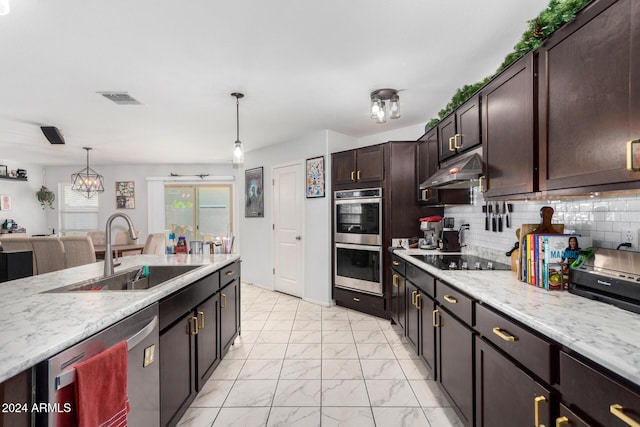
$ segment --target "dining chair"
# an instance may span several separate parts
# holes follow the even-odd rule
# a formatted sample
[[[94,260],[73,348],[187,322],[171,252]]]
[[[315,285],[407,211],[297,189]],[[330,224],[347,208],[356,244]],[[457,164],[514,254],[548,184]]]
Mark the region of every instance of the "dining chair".
[[[138,237],[134,240],[131,239],[129,235],[128,231],[117,231],[115,236],[114,245],[125,245],[138,244]],[[141,232],[137,231],[137,235],[139,238],[140,233]]]
[[[92,242],[93,246],[102,246],[106,245],[106,235],[105,231],[99,231],[95,230],[97,231],[89,231],[87,232],[87,236],[89,236]]]
[[[64,248],[65,268],[69,268],[96,262],[96,258],[94,246],[92,239],[87,235],[71,235],[69,236],[64,236],[60,238]]]
[[[33,247],[29,238],[27,234],[23,233],[8,233],[6,234],[0,235],[0,248],[4,251],[23,251],[27,250],[32,251],[33,267],[33,275],[39,274],[37,272],[37,265]]]
[[[36,261],[38,274],[42,274],[55,271],[61,270],[65,268],[65,260],[64,247],[61,240],[56,237],[30,237],[29,239],[33,247],[34,255]]]
[[[146,240],[145,245],[142,251],[142,254],[165,254],[165,233],[154,233],[148,235]]]

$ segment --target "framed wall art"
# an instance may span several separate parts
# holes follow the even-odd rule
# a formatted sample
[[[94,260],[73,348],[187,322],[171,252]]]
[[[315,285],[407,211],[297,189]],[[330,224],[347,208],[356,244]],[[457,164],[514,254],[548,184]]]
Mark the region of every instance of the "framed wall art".
[[[116,184],[116,209],[135,209],[135,185],[134,181],[117,181]]]
[[[320,157],[311,158],[306,160],[306,198],[316,198],[325,197],[325,177],[324,156],[318,156]]]
[[[12,209],[11,196],[7,195],[0,195],[0,210],[5,211],[11,210]]]
[[[8,176],[8,172],[7,167],[6,165],[0,165],[0,176]]]
[[[245,217],[249,218],[252,217],[264,217],[264,202],[263,179],[263,167],[257,167],[259,168],[250,169],[245,171]]]

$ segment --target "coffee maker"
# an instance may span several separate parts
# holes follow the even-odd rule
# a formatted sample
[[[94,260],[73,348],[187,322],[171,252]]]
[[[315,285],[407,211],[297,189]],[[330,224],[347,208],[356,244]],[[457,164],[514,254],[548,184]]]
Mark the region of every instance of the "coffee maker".
[[[443,222],[444,226],[441,233],[441,251],[446,252],[459,252],[461,247],[460,248],[460,244],[459,231],[454,229],[455,222],[453,217],[447,217],[443,218]]]
[[[419,247],[421,249],[438,249],[438,242],[442,228],[442,217],[438,216],[429,216],[431,217],[420,218],[420,229],[424,234],[424,239],[421,239]]]

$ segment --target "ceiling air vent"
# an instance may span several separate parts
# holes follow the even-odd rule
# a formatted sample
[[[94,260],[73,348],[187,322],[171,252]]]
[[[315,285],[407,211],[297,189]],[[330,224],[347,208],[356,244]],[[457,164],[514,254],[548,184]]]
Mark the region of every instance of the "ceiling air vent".
[[[141,105],[142,103],[134,98],[126,92],[96,92],[99,94],[117,104],[122,105]]]

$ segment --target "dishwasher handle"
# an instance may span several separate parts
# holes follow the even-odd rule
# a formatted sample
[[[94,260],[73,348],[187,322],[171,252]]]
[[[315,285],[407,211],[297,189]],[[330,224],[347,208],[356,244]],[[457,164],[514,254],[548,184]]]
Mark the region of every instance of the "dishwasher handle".
[[[154,316],[152,320],[144,327],[142,329],[126,340],[129,351],[134,348],[139,344],[155,329],[158,324],[158,316]],[[73,368],[59,374],[55,379],[55,390],[57,391],[75,382],[76,378],[76,372]],[[83,359],[84,353],[82,355],[71,360],[67,365]]]

